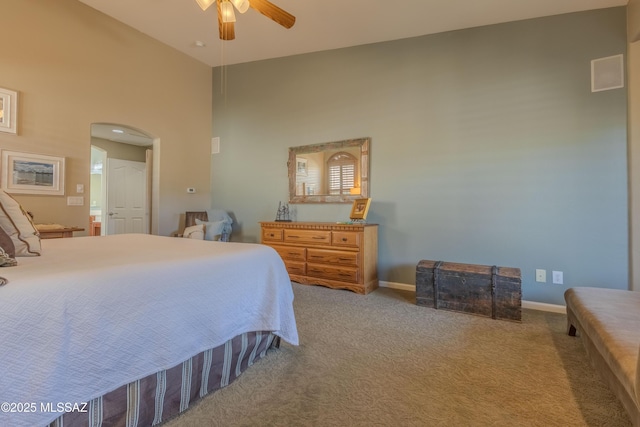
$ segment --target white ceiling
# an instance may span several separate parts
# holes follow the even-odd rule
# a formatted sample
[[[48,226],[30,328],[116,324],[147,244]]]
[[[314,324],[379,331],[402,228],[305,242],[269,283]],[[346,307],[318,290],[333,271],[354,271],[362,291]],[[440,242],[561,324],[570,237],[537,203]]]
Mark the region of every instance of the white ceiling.
[[[194,0],[79,0],[84,3],[130,26],[211,66],[226,65],[398,39],[498,23],[586,10],[627,5],[628,0],[387,0],[272,0],[274,4],[296,16],[296,23],[289,31],[252,9],[242,15],[238,13],[235,28],[236,40],[223,42],[219,40],[215,4],[204,13]],[[196,47],[196,41],[202,41],[206,47]]]

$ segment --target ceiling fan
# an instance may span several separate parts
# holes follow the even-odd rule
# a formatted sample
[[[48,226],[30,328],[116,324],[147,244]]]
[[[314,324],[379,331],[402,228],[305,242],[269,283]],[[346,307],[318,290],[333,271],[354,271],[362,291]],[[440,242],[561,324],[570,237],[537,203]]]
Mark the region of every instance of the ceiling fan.
[[[223,40],[231,40],[235,39],[235,33],[234,26],[235,20],[234,6],[240,13],[244,13],[251,7],[272,20],[286,28],[291,28],[295,22],[295,17],[267,0],[196,0],[203,11],[205,10],[215,2],[217,5],[217,10],[219,29],[219,37]]]

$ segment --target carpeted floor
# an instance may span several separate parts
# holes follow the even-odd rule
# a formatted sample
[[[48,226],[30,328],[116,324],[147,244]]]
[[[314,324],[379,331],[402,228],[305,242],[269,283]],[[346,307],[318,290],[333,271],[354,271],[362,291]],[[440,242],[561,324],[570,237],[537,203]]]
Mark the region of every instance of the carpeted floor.
[[[350,292],[294,284],[295,308],[301,344],[297,348],[286,343],[250,368],[231,385],[203,399],[185,413],[166,423],[164,427],[241,426],[600,426],[623,427],[632,425],[623,408],[590,365],[580,340],[566,335],[565,315],[523,309],[523,323],[503,321],[416,306],[413,293],[382,288],[364,297]]]

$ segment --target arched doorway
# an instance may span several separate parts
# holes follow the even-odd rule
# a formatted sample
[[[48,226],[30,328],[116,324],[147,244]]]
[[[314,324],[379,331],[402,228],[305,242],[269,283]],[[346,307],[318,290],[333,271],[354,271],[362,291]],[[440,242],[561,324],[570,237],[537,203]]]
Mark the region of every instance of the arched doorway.
[[[152,166],[159,156],[159,140],[145,132],[127,125],[108,123],[92,123],[91,128],[91,162],[90,215],[93,221],[91,225],[94,230],[99,227],[99,235],[130,233],[150,233],[157,234],[157,195],[158,175]]]

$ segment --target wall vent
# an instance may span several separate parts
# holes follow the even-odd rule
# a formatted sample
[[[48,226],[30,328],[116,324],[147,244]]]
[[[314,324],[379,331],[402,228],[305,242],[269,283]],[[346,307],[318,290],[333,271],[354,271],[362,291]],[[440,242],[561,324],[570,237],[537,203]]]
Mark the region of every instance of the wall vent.
[[[624,87],[624,77],[623,54],[616,55],[597,59],[591,61],[591,91],[596,92]]]

